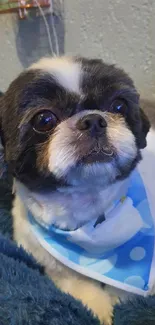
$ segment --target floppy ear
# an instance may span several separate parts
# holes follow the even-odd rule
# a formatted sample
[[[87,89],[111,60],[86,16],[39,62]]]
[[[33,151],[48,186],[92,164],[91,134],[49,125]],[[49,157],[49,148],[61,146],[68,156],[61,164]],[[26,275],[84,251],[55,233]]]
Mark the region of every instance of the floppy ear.
[[[141,108],[140,109],[140,113],[141,123],[141,127],[140,134],[138,138],[138,144],[140,149],[144,149],[146,147],[147,143],[146,138],[151,126],[149,120],[147,116]]]

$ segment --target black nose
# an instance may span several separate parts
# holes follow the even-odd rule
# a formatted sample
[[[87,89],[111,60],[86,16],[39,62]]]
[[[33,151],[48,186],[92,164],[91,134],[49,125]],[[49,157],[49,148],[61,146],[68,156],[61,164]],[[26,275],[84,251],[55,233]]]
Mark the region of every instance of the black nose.
[[[83,131],[88,131],[90,132],[92,136],[99,134],[102,134],[107,126],[107,122],[105,120],[101,115],[97,114],[90,114],[88,115],[83,117],[77,122],[77,126],[78,130]]]

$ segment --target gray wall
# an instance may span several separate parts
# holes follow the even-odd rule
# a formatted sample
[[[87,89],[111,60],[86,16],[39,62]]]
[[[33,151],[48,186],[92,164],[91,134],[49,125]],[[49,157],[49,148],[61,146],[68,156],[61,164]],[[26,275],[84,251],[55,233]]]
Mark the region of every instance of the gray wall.
[[[46,28],[42,17],[33,14],[29,15],[26,20],[20,20],[16,14],[7,14],[3,15],[0,15],[0,89],[5,90],[9,84],[11,80],[17,76],[17,74],[27,67],[33,62],[39,59],[40,57],[50,55],[51,51],[49,45]],[[61,3],[61,0],[55,0],[54,13],[55,11],[53,18],[58,38],[60,50],[60,54],[64,52],[64,7]],[[50,27],[51,37],[53,39],[53,34],[51,20],[51,16],[49,13],[46,18]],[[54,46],[55,51],[55,43]]]
[[[126,69],[134,79],[137,86],[141,92],[145,97],[155,96],[155,39],[154,35],[155,27],[155,0],[72,0],[64,0],[64,9],[60,4],[60,0],[55,0],[56,10],[55,23],[59,38],[60,50],[62,54],[64,51],[70,54],[81,54],[87,56],[100,57],[107,61],[116,63]],[[19,21],[16,15],[2,15],[0,18],[0,88],[5,89],[10,81],[25,67],[41,56],[49,54],[50,50],[43,21],[41,17],[34,18],[32,17],[26,21]],[[48,15],[48,22],[52,18]]]

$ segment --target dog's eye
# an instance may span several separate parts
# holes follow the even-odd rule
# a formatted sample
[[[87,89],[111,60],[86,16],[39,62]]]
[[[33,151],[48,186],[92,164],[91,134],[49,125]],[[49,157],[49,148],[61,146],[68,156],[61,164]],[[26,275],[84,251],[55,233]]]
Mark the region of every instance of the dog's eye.
[[[125,101],[121,99],[117,99],[112,103],[111,107],[111,111],[114,113],[118,113],[123,115],[126,114],[127,110],[127,105]]]
[[[46,110],[41,112],[40,112],[35,115],[32,120],[32,124],[34,131],[38,132],[39,133],[46,133],[53,129],[55,126],[57,122],[57,118],[56,117],[51,111]]]

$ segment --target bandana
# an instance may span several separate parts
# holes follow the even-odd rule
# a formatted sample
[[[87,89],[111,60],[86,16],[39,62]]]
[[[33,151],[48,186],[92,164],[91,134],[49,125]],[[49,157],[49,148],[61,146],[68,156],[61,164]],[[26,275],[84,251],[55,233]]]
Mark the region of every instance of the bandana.
[[[105,221],[101,222],[96,225],[96,220],[92,220],[83,226],[73,231],[67,231],[61,230],[53,226],[48,226],[43,225],[37,221],[29,210],[28,216],[30,227],[40,244],[54,257],[59,261],[68,267],[88,277],[92,278],[109,285],[114,286],[120,289],[145,296],[151,292],[152,287],[155,282],[155,187],[154,183],[155,175],[155,151],[154,144],[155,134],[153,130],[148,137],[148,147],[144,151],[144,157],[137,170],[133,172],[129,179],[129,186],[126,196],[115,202],[105,214]]]

